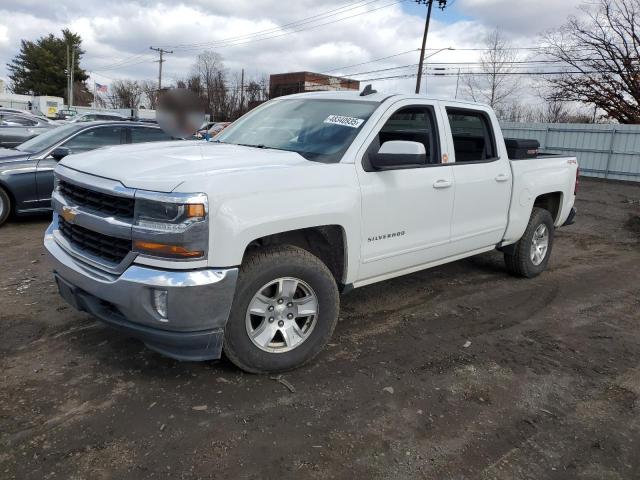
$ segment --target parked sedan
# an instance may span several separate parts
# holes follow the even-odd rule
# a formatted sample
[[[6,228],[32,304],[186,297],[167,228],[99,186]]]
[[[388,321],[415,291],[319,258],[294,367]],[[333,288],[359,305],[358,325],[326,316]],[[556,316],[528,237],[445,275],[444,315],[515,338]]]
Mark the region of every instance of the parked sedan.
[[[101,147],[124,144],[172,140],[172,138],[156,125],[128,122],[84,122],[65,125],[49,131],[14,148],[8,149],[0,149],[0,226],[12,212],[20,215],[50,210],[50,201],[53,188],[53,170],[59,160],[72,153],[81,153]]]
[[[55,122],[42,117],[38,117],[27,113],[22,114],[11,112],[0,112],[0,147],[4,147],[8,148],[17,146],[34,137],[58,126]]]
[[[67,122],[74,123],[94,121],[123,121],[128,120],[128,118],[118,114],[112,113],[88,113],[76,115]]]

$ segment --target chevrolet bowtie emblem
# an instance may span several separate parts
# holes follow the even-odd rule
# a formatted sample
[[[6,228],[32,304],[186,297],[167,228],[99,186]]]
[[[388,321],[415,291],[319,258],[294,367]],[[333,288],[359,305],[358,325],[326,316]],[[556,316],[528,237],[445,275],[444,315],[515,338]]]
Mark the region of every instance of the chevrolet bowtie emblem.
[[[78,213],[76,209],[72,207],[64,206],[62,209],[62,217],[63,217],[65,221],[70,222],[72,223],[75,219]]]

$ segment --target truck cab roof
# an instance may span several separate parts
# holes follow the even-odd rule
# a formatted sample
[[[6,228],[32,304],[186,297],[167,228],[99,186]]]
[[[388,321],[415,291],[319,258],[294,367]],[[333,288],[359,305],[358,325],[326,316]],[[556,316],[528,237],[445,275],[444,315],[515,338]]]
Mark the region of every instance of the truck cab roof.
[[[283,99],[320,99],[343,100],[382,103],[390,98],[395,101],[408,100],[423,100],[438,102],[456,103],[462,106],[467,105],[471,107],[487,107],[485,103],[465,101],[437,96],[427,96],[419,94],[407,94],[383,92],[377,92],[362,96],[360,91],[330,91],[308,92],[289,95],[282,97],[277,97],[278,100]]]

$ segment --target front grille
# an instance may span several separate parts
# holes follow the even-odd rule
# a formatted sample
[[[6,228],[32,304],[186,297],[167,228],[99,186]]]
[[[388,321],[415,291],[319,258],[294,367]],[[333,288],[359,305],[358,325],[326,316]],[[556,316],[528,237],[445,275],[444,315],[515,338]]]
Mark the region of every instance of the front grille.
[[[120,263],[131,250],[132,244],[131,240],[127,240],[109,236],[92,231],[80,226],[72,224],[66,221],[62,217],[58,217],[58,222],[59,230],[63,237],[69,241],[74,247],[81,251],[86,252],[103,259],[116,264]]]
[[[134,215],[134,199],[115,196],[95,191],[61,180],[59,183],[59,192],[66,198],[70,200],[77,205],[85,207],[89,209],[110,215],[119,217],[132,219]]]

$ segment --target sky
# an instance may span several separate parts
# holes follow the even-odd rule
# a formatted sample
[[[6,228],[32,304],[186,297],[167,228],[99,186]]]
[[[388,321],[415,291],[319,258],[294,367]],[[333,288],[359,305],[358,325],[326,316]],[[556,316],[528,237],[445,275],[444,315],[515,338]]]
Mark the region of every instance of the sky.
[[[8,81],[6,64],[18,53],[21,39],[35,40],[41,36],[68,28],[82,36],[85,53],[80,65],[91,73],[91,81],[109,85],[114,79],[158,79],[157,54],[148,47],[163,47],[175,53],[167,54],[163,69],[163,85],[188,76],[197,54],[209,49],[219,53],[231,76],[244,67],[247,78],[257,78],[264,75],[302,70],[343,75],[361,80],[415,73],[424,26],[426,7],[412,0],[325,0],[321,1],[305,0],[203,0],[160,2],[148,0],[59,0],[52,2],[37,0],[0,0],[0,78]],[[482,48],[489,32],[499,27],[514,47],[534,47],[540,45],[540,33],[562,25],[569,15],[576,14],[582,0],[451,0],[444,11],[434,8],[427,45],[430,69],[440,67],[455,75],[456,65],[435,65],[435,61],[452,63],[477,61],[480,51],[459,49]],[[426,90],[430,95],[450,97],[455,95],[456,81],[454,77],[426,77]],[[379,91],[411,93],[416,85],[415,78],[368,81]],[[527,50],[521,50],[522,57],[529,54]],[[383,70],[408,65],[403,69]]]

